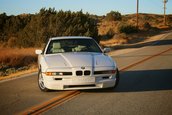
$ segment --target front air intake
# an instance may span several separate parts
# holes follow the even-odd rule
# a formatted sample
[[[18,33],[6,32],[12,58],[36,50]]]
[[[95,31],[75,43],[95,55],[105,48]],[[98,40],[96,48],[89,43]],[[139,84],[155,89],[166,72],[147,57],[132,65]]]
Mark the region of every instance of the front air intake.
[[[83,72],[81,71],[76,71],[76,75],[79,76],[83,75]]]
[[[87,76],[91,74],[91,71],[87,70],[83,71],[76,71],[76,75],[79,76],[83,76],[81,75]]]
[[[91,72],[87,70],[85,72],[84,70],[84,75],[90,75]]]

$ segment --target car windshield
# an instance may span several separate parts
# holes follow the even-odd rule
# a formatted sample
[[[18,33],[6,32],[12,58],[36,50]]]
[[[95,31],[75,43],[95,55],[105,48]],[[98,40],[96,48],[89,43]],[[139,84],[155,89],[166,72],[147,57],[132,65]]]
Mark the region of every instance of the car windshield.
[[[101,53],[102,52],[100,48],[98,46],[94,40],[90,39],[61,39],[57,40],[53,40],[50,42],[46,52],[46,54],[62,53],[69,52],[97,52]]]

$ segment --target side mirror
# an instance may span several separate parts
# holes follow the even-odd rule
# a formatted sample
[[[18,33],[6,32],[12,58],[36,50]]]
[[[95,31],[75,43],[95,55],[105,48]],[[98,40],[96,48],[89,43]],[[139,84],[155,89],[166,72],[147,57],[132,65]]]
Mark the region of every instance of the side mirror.
[[[108,53],[112,50],[109,48],[104,48],[103,51],[104,53]]]
[[[42,54],[42,50],[35,50],[35,53],[39,55]]]

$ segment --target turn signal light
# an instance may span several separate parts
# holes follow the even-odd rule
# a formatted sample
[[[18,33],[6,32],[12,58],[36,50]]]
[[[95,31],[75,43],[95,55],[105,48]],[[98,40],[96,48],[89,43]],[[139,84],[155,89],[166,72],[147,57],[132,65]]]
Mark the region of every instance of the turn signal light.
[[[45,73],[47,76],[51,76],[54,75],[52,74],[56,72],[47,72]]]

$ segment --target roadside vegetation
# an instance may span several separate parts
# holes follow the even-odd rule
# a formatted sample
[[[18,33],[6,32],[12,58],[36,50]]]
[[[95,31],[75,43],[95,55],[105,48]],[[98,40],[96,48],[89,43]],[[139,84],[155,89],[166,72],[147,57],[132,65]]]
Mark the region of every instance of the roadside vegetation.
[[[136,14],[122,15],[117,11],[112,11],[106,14],[106,16],[101,16],[91,15],[87,13],[85,14],[81,11],[76,12],[66,11],[57,11],[51,8],[47,9],[43,8],[38,13],[34,14],[23,14],[16,16],[8,16],[4,13],[0,14],[0,72],[0,76],[6,76],[19,71],[28,70],[31,68],[36,68],[37,62],[37,56],[33,51],[37,48],[42,48],[50,37],[61,36],[89,36],[94,37],[96,41],[100,43],[102,47],[110,46],[114,46],[128,43],[133,43],[141,41],[151,36],[155,35],[164,30],[171,29],[172,21],[172,15],[167,15],[167,21],[168,25],[166,26],[163,25],[163,15],[147,14],[139,14],[139,27],[136,27]]]
[[[76,12],[66,11],[57,11],[54,9],[49,8],[49,9],[42,8],[39,13],[34,15],[32,14],[24,14],[16,16],[8,16],[4,13],[0,15],[0,41],[3,42],[3,46],[17,47],[21,48],[22,47],[41,47],[43,43],[45,43],[46,42],[48,38],[56,36],[72,36],[70,35],[77,36],[90,36],[96,38],[97,38],[98,34],[98,31],[96,25],[97,24],[95,19],[90,16],[89,14],[85,14],[81,11]]]
[[[30,69],[31,68],[35,68],[36,66],[37,59],[37,55],[34,52],[35,48],[21,48],[23,49],[15,48],[0,48],[0,76],[6,76],[11,74],[14,73],[21,71]]]

